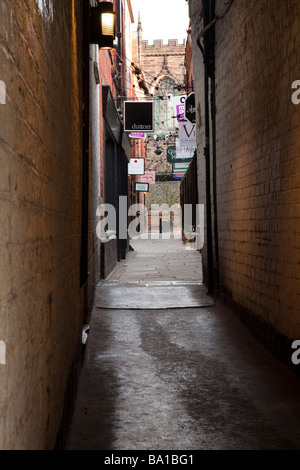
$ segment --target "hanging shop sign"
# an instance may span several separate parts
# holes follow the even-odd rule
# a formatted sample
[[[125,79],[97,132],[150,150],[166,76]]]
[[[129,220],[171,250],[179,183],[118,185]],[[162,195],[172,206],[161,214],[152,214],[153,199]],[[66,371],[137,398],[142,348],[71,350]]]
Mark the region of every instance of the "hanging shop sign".
[[[145,174],[139,178],[140,182],[152,184],[155,184],[156,182],[156,172],[154,171],[145,171]]]
[[[144,158],[137,158],[135,159],[131,158],[128,164],[128,175],[144,175],[145,171],[145,162]]]
[[[139,182],[135,184],[135,191],[138,192],[149,192],[149,184],[147,183],[143,183]]]
[[[153,107],[153,101],[124,101],[124,132],[154,132]]]
[[[173,179],[176,180],[182,180],[185,175],[183,174],[185,173],[174,173],[173,175]]]
[[[184,161],[188,161],[188,160],[192,159],[195,151],[196,146],[186,147],[181,147],[180,144],[180,140],[178,139],[176,139],[176,150],[177,158]]]
[[[187,163],[177,163],[173,164],[173,178],[176,179],[182,179],[185,175],[187,171],[189,166],[189,162],[185,162]]]
[[[196,115],[195,98],[195,94],[196,93],[192,92],[187,97],[184,104],[184,111],[185,109],[184,115],[187,120],[192,124],[195,124],[196,122]]]
[[[187,121],[181,121],[179,124],[179,135],[180,147],[187,147],[191,148],[192,147],[196,148],[196,125],[191,123]]]
[[[173,172],[176,173],[185,173],[187,170],[189,166],[190,162],[185,162],[187,163],[175,163],[173,166]]]
[[[130,138],[141,139],[145,139],[146,137],[146,133],[131,132],[129,135]]]
[[[170,163],[181,163],[189,161],[193,158],[194,148],[188,148],[184,147],[182,148],[178,146],[174,146],[168,147],[167,152],[167,161]]]
[[[176,147],[174,146],[170,147],[168,147],[167,152],[167,161],[170,163],[174,163],[176,160]]]
[[[174,115],[176,117],[177,121],[178,122],[179,122],[185,119],[185,101],[187,96],[186,95],[182,95],[180,96],[173,96],[172,99],[172,103]]]

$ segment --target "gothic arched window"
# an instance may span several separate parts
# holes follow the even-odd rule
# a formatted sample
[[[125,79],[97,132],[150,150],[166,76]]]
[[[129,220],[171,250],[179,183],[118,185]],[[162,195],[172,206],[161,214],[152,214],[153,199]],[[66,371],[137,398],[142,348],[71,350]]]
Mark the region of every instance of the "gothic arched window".
[[[172,105],[172,96],[175,96],[179,94],[176,83],[172,78],[168,77],[164,77],[157,83],[155,87],[154,100],[154,111],[155,131],[158,132],[168,131],[174,127],[174,113]]]

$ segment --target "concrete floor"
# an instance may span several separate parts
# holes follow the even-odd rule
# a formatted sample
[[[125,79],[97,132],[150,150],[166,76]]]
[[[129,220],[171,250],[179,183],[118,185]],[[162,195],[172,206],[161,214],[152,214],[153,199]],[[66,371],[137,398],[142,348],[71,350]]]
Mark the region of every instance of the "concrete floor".
[[[99,284],[99,289],[105,287],[108,292],[116,287],[123,287],[124,303],[132,297],[132,289],[148,286],[142,291],[141,304],[147,306],[146,296],[154,289],[157,308],[98,308],[96,302],[93,310],[74,416],[67,446],[68,450],[235,450],[300,449],[300,379],[274,358],[248,331],[228,308],[218,302],[197,307],[160,309],[159,292],[172,292],[169,287],[199,285],[200,254],[196,251],[187,251],[180,242],[170,240],[165,243],[145,240],[133,243],[134,250],[126,261],[122,262],[106,282]],[[148,270],[143,271],[146,252],[152,257],[146,257]],[[187,253],[190,259],[186,265],[182,264]],[[149,268],[155,269],[160,274],[156,277]]]

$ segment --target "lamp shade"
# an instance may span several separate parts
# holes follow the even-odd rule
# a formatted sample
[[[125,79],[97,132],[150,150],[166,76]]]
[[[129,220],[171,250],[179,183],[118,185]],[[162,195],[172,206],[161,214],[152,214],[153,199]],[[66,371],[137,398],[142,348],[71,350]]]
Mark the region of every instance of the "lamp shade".
[[[115,14],[113,10],[113,3],[111,2],[105,1],[100,3],[96,6],[90,8],[90,44],[98,44],[100,49],[110,49],[114,47],[115,29]]]
[[[159,146],[157,146],[154,152],[157,156],[159,156],[163,153],[163,149]]]

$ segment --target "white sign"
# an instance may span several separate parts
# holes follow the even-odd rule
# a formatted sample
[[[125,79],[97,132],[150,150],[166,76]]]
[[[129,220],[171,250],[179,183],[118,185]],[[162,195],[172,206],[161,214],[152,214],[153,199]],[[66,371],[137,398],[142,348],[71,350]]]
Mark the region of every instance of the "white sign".
[[[196,147],[195,146],[191,147],[182,147],[181,148],[179,139],[176,139],[176,157],[179,159],[192,159]]]
[[[128,164],[128,175],[144,175],[145,171],[145,160],[142,158],[135,158],[137,159],[132,158]]]
[[[183,95],[179,96],[173,96],[171,100],[172,102],[173,109],[174,115],[177,119],[177,122],[179,122],[183,119],[184,119],[186,95]]]
[[[140,182],[136,183],[135,187],[135,191],[145,192],[149,192],[149,183],[143,183]]]
[[[186,121],[183,121],[179,122],[179,135],[180,147],[192,147],[196,148],[196,124],[191,124],[190,122]]]

